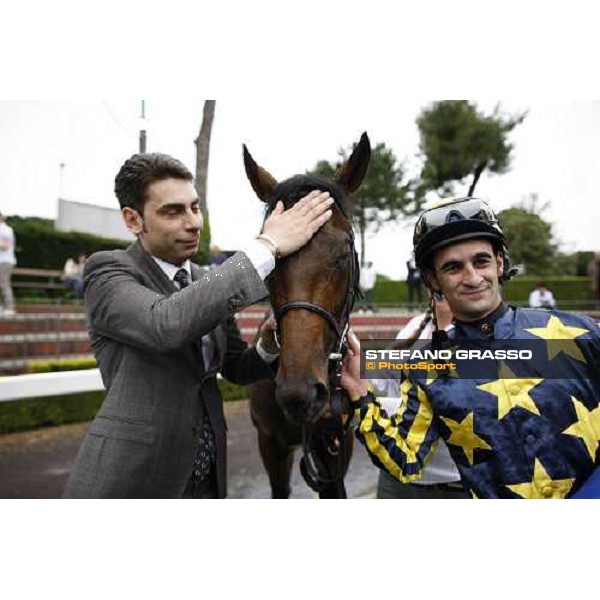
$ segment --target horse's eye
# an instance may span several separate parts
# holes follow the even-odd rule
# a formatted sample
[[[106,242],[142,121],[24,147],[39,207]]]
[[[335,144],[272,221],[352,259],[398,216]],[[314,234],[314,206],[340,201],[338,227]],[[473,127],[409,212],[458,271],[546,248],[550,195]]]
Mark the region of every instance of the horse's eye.
[[[341,254],[343,255],[338,255],[335,259],[336,268],[337,267],[341,267],[339,268],[345,267],[348,263],[348,256],[345,254]]]

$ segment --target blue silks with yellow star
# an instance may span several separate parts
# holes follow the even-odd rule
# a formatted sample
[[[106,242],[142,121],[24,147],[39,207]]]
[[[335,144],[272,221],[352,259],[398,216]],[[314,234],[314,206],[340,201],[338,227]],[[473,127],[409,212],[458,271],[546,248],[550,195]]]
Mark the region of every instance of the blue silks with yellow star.
[[[589,318],[560,312],[509,307],[493,324],[493,339],[498,340],[545,340],[547,352],[545,359],[522,370],[519,364],[498,362],[496,377],[462,378],[459,370],[441,375],[434,373],[424,376],[409,370],[401,385],[402,403],[397,415],[388,416],[372,394],[356,401],[357,436],[366,446],[375,464],[401,481],[408,482],[418,479],[440,437],[444,439],[460,471],[463,483],[476,498],[564,498],[575,494],[600,465],[600,327]],[[450,343],[487,338],[480,330],[461,323],[454,330]]]
[[[600,467],[598,467],[587,480],[571,497],[573,499],[596,499],[600,498]]]

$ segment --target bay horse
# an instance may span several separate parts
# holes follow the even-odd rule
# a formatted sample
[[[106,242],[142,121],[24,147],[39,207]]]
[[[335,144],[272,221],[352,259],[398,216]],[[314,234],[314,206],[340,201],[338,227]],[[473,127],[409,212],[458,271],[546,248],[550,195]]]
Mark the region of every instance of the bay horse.
[[[269,476],[273,498],[288,498],[291,492],[290,479],[295,449],[302,444],[304,452],[300,465],[304,480],[323,498],[346,498],[343,481],[351,456],[353,435],[348,425],[352,412],[339,385],[339,380],[349,318],[358,289],[359,266],[354,244],[351,195],[362,183],[369,163],[371,150],[368,136],[364,133],[351,155],[332,179],[313,174],[297,175],[279,183],[264,169],[257,164],[244,145],[244,163],[247,176],[256,194],[266,205],[267,217],[280,199],[287,209],[312,190],[328,191],[335,202],[331,219],[316,233],[308,244],[290,256],[277,259],[275,269],[266,280],[277,325],[277,337],[280,347],[276,380],[263,380],[250,385],[250,408],[252,420],[257,429],[260,455]]]

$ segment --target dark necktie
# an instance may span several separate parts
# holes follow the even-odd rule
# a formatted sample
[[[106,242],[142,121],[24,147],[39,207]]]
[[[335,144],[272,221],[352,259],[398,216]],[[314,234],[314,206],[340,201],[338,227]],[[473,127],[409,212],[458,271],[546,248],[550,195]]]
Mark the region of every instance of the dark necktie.
[[[177,271],[174,277],[174,281],[179,284],[180,289],[184,289],[190,284],[190,280],[189,275],[187,269],[182,268]]]
[[[192,474],[192,481],[195,486],[198,486],[206,481],[210,472],[212,466],[216,461],[216,445],[214,432],[207,414],[205,413],[201,427],[197,428],[198,434],[197,445]],[[189,273],[186,269],[180,268],[174,276],[174,281],[178,283],[181,290],[185,289],[190,283]]]

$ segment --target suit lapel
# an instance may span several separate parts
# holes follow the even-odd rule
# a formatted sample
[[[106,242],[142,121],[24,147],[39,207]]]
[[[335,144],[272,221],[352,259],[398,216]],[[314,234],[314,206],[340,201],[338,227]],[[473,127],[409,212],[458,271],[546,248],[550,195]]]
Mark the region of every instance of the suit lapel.
[[[138,264],[147,277],[151,280],[156,290],[168,295],[173,293],[178,290],[175,285],[167,276],[148,252],[143,247],[138,240],[127,250]]]
[[[153,285],[154,289],[168,296],[179,290],[174,282],[170,280],[164,272],[152,257],[143,247],[138,240],[133,245],[129,247],[128,251],[137,263],[144,274],[149,278]],[[181,350],[181,352],[186,358],[196,377],[201,380],[204,374],[204,362],[202,356],[202,345],[200,340]],[[192,281],[195,281],[194,274],[194,264],[192,267]]]

